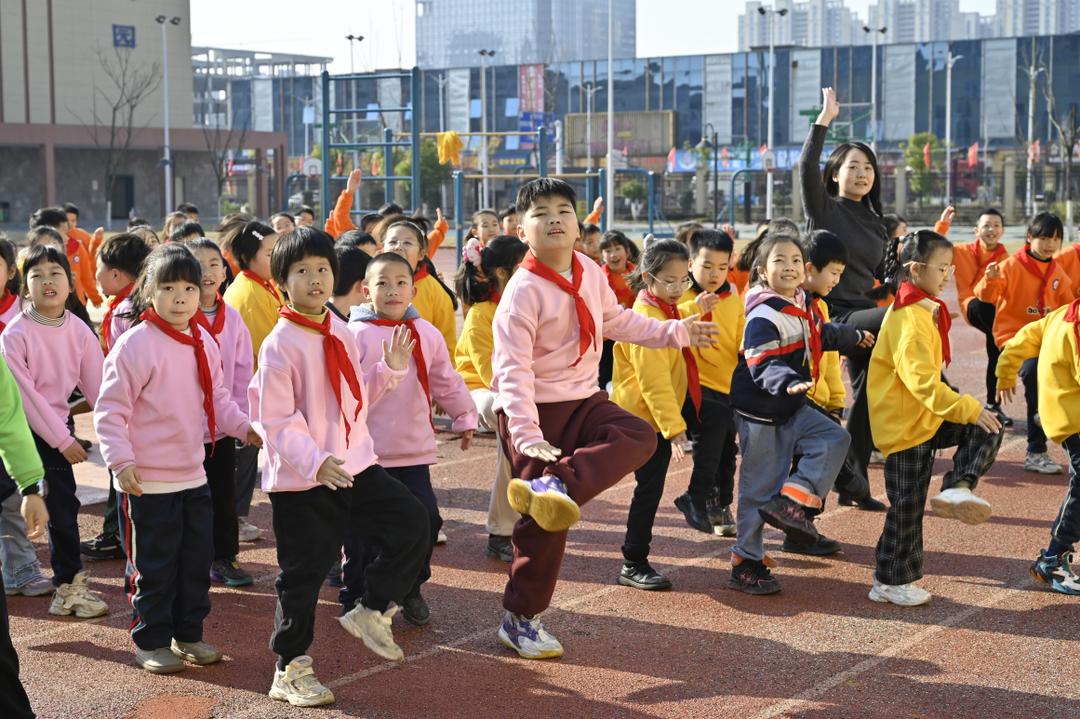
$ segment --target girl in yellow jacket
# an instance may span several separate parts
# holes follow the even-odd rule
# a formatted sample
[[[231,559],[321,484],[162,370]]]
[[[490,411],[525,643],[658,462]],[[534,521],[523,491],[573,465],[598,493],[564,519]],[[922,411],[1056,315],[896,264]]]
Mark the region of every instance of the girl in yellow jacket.
[[[913,583],[923,576],[922,524],[936,450],[957,445],[953,469],[945,474],[942,492],[929,501],[935,514],[977,525],[991,515],[991,505],[970,492],[993,463],[1002,440],[1000,417],[969,395],[959,395],[942,381],[942,361],[947,367],[951,359],[949,309],[939,297],[949,281],[952,271],[953,246],[947,239],[930,230],[909,234],[901,244],[899,284],[893,304],[887,312],[870,361],[867,389],[871,427],[876,445],[886,457],[884,471],[887,494],[891,504],[876,550],[876,568],[870,600],[912,606],[927,603],[932,595]]]
[[[456,290],[463,303],[473,306],[466,317],[462,333],[456,348],[455,365],[470,391],[478,410],[481,430],[498,433],[498,421],[493,409],[495,395],[490,390],[492,379],[493,319],[504,289],[528,251],[528,246],[516,237],[500,236],[483,245],[475,238],[470,238],[465,248],[456,280]],[[501,440],[497,445],[497,471],[491,494],[487,524],[489,535],[486,555],[508,562],[512,559],[511,535],[515,524],[521,515],[510,505],[507,492],[512,475],[509,460],[503,452]]]
[[[674,501],[692,527],[711,535],[713,531],[706,507],[706,498],[714,486],[731,417],[729,409],[720,402],[702,398],[696,359],[690,349],[650,348],[620,342],[615,344],[612,402],[648,422],[657,433],[657,448],[647,463],[635,472],[636,487],[629,512],[625,542],[622,547],[624,564],[617,583],[643,590],[667,589],[672,582],[651,567],[648,560],[654,520],[660,501],[670,460],[681,461],[685,452],[692,452],[694,466],[688,490]],[[632,310],[661,321],[681,318],[677,304],[691,283],[688,276],[689,254],[686,245],[673,240],[649,240],[629,283],[638,296]],[[696,297],[697,304],[708,313],[716,306],[717,295],[709,293]]]
[[[1037,579],[1047,584],[1055,591],[1070,595],[1080,595],[1080,580],[1071,568],[1071,557],[1080,538],[1080,423],[1074,411],[1080,401],[1080,298],[1037,321],[1026,325],[1004,345],[996,367],[998,400],[1012,400],[1016,394],[1017,375],[1026,359],[1038,358],[1037,377],[1040,391],[1038,407],[1043,429],[1051,440],[1062,445],[1066,452],[1070,466],[1070,483],[1063,504],[1052,526],[1050,544],[1031,565],[1030,572]]]

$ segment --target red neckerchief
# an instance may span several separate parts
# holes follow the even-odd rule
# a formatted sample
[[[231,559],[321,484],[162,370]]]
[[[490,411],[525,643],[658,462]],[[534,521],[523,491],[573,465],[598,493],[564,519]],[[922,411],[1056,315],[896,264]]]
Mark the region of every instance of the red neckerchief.
[[[290,305],[286,304],[279,309],[279,315],[285,319],[303,327],[315,330],[322,334],[326,365],[331,385],[345,424],[347,448],[351,429],[343,408],[340,380],[343,375],[358,404],[354,416],[354,421],[356,421],[363,406],[362,394],[352,361],[349,357],[343,342],[334,335],[331,329],[331,320],[329,310],[321,324],[309,320],[295,310]]]
[[[73,256],[77,254],[79,248],[80,242],[77,238],[73,238],[69,236],[66,243],[66,254]]]
[[[491,294],[489,301],[493,302],[497,307],[501,299],[502,295],[498,290],[492,289]]]
[[[1080,348],[1080,320],[1080,298],[1071,301],[1063,317],[1063,321],[1072,324],[1074,336],[1079,350]],[[1078,353],[1077,362],[1080,366],[1080,353]]]
[[[893,305],[894,309],[900,309],[924,299],[929,299],[938,306],[938,316],[937,323],[942,345],[942,354],[946,368],[951,363],[951,347],[949,337],[949,332],[951,325],[951,317],[947,306],[941,299],[925,292],[905,279],[898,288]]]
[[[414,285],[423,279],[429,277],[430,273],[426,264],[422,260],[418,265],[414,273]]]
[[[593,318],[586,304],[579,291],[582,283],[583,267],[575,252],[572,258],[572,283],[551,268],[539,261],[530,248],[519,267],[553,283],[558,287],[573,297],[579,326],[580,337],[579,342],[579,356],[569,367],[576,367],[591,346],[596,350],[596,330]]]
[[[688,389],[695,408],[695,412],[700,421],[700,411],[702,400],[702,394],[698,368],[695,356],[689,346],[681,349],[686,366],[688,382]],[[664,302],[646,290],[641,290],[648,304],[652,304],[662,310],[669,319],[682,320],[677,306]]]
[[[1037,303],[1037,308],[1041,316],[1046,314],[1046,303],[1045,294],[1047,286],[1056,264],[1055,260],[1052,258],[1048,263],[1044,263],[1033,258],[1028,252],[1030,249],[1030,244],[1025,244],[1024,248],[1015,254],[1014,256],[1022,266],[1041,281]],[[1041,271],[1039,266],[1045,264],[1045,272]]]
[[[199,380],[204,396],[203,406],[207,415],[209,435],[213,438],[216,433],[216,427],[213,395],[214,391],[210,369],[198,325],[194,323],[189,324],[191,335],[189,336],[175,329],[161,318],[151,306],[139,316],[142,321],[151,323],[172,339],[182,344],[194,347],[198,370]],[[211,456],[214,448],[211,447]]]
[[[10,290],[5,289],[5,293],[1,299],[0,297],[0,315],[6,312],[14,303],[18,299],[17,295],[10,292]],[[4,322],[0,321],[0,333],[2,333],[6,326]]]
[[[612,271],[608,265],[602,265],[601,267],[608,279],[608,283],[620,304],[627,306],[632,304],[633,293],[631,289],[625,285],[625,276],[634,270],[634,266],[627,262],[627,268],[625,273],[618,275]],[[624,287],[620,288],[615,288],[614,281],[616,276],[620,276],[624,278]]]
[[[254,272],[248,269],[243,269],[240,274],[246,277],[266,289],[274,299],[274,300],[280,309],[282,302],[272,282],[263,280],[261,277]]]
[[[1007,255],[1007,251],[1000,242],[991,253],[989,258],[986,263],[980,262],[980,251],[981,241],[977,240],[969,245],[970,251],[974,255],[978,269],[977,276],[981,274],[989,263],[997,261],[1001,257]]]
[[[811,359],[811,372],[814,385],[819,381],[822,353],[820,330],[817,321],[821,319],[820,310],[815,311],[812,297],[809,310],[790,304],[786,303],[781,313],[797,317],[806,321],[809,332],[809,347]]]
[[[399,320],[397,321],[379,318],[372,320],[365,320],[367,323],[378,326],[396,327],[402,325],[407,326],[411,333],[414,344],[412,353],[416,363],[417,375],[425,396],[430,396],[430,388],[427,364],[423,352],[419,333],[416,327],[416,319]],[[433,431],[435,430],[433,421],[430,417]]]
[[[207,329],[220,347],[220,341],[218,338],[224,328],[226,315],[224,302],[220,292],[217,293],[216,302],[218,310],[215,316],[212,325],[206,316],[200,308],[193,319],[197,323]]]
[[[121,303],[130,295],[134,288],[134,283],[127,286],[116,295],[108,300],[108,306],[103,319],[101,327],[101,335],[105,345],[105,351],[107,355],[110,349],[109,344],[109,337],[114,310]]]

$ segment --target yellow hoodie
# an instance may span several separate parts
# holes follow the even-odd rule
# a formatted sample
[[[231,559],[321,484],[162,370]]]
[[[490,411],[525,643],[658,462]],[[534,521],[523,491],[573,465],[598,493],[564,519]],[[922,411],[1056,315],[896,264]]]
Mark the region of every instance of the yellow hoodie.
[[[688,379],[685,360],[680,349],[672,348],[650,349],[634,344],[617,342],[614,349],[613,390],[611,400],[624,409],[647,421],[655,431],[670,440],[687,429],[681,413],[687,394]],[[663,322],[669,319],[661,309],[636,301],[633,307],[633,311]]]
[[[279,318],[279,309],[285,303],[279,290],[275,287],[273,297],[266,287],[240,273],[227,289],[223,297],[224,301],[239,312],[251,336],[256,370],[258,367],[259,351],[263,342],[273,329]]]
[[[692,289],[688,289],[680,299],[678,305],[680,316],[684,318],[696,314],[702,314],[702,320],[715,322],[721,330],[716,345],[705,348],[693,347],[692,351],[697,361],[701,385],[724,394],[729,394],[733,372],[738,362],[745,323],[745,305],[732,284],[732,292],[727,296],[720,299],[710,316],[706,316],[696,301],[697,293]]]
[[[1078,349],[1072,323],[1065,321],[1064,316],[1070,307],[1060,308],[1038,321],[1025,325],[1003,347],[996,369],[998,390],[1016,387],[1017,374],[1024,360],[1038,356],[1039,415],[1046,435],[1055,443],[1062,443],[1066,438],[1080,432],[1080,365],[1078,361]]]
[[[845,408],[846,390],[841,376],[839,351],[822,352],[821,364],[818,381],[815,385],[807,394],[812,401],[830,413],[836,410],[841,410]],[[826,323],[831,322],[827,304],[819,299],[818,304],[823,318]]]
[[[886,314],[871,358],[867,383],[867,394],[872,433],[876,446],[886,456],[923,444],[931,439],[944,421],[960,424],[973,423],[983,410],[980,404],[973,396],[957,394],[942,381],[942,343],[933,313],[937,306],[928,299],[899,309],[890,308]]]
[[[492,380],[493,320],[497,305],[495,301],[484,301],[473,305],[465,320],[462,334],[457,344],[455,358],[456,368],[470,391],[490,388]]]
[[[449,352],[451,363],[456,355],[457,335],[456,320],[452,300],[436,279],[428,275],[415,283],[416,295],[412,302],[413,307],[418,311],[422,319],[426,320],[437,328],[443,336]]]

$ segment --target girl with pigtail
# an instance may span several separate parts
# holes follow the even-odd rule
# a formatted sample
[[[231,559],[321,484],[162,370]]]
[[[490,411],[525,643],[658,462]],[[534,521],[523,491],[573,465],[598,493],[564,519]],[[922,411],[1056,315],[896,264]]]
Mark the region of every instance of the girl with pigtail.
[[[515,236],[497,236],[483,246],[477,238],[470,238],[463,251],[463,261],[455,279],[457,294],[464,304],[473,306],[467,315],[455,354],[455,363],[477,406],[481,431],[497,432],[498,423],[493,409],[494,395],[491,391],[492,371],[491,357],[494,345],[492,323],[502,292],[528,251],[528,246]],[[509,505],[507,490],[512,477],[510,464],[502,450],[502,442],[497,442],[497,471],[491,494],[487,527],[489,535],[486,555],[508,562],[512,559],[511,536],[515,524],[521,515]]]

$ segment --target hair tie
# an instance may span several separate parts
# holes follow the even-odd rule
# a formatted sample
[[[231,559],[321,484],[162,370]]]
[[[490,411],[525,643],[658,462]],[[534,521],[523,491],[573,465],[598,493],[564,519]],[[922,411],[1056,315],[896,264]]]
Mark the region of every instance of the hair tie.
[[[264,237],[261,233],[256,230],[252,230],[252,235],[261,242],[264,238]]]
[[[463,249],[462,254],[464,260],[472,264],[475,268],[480,269],[481,267],[483,247],[477,238],[470,238]]]
[[[656,239],[652,233],[648,233],[644,238],[643,243],[646,250],[652,243],[656,241]]]

